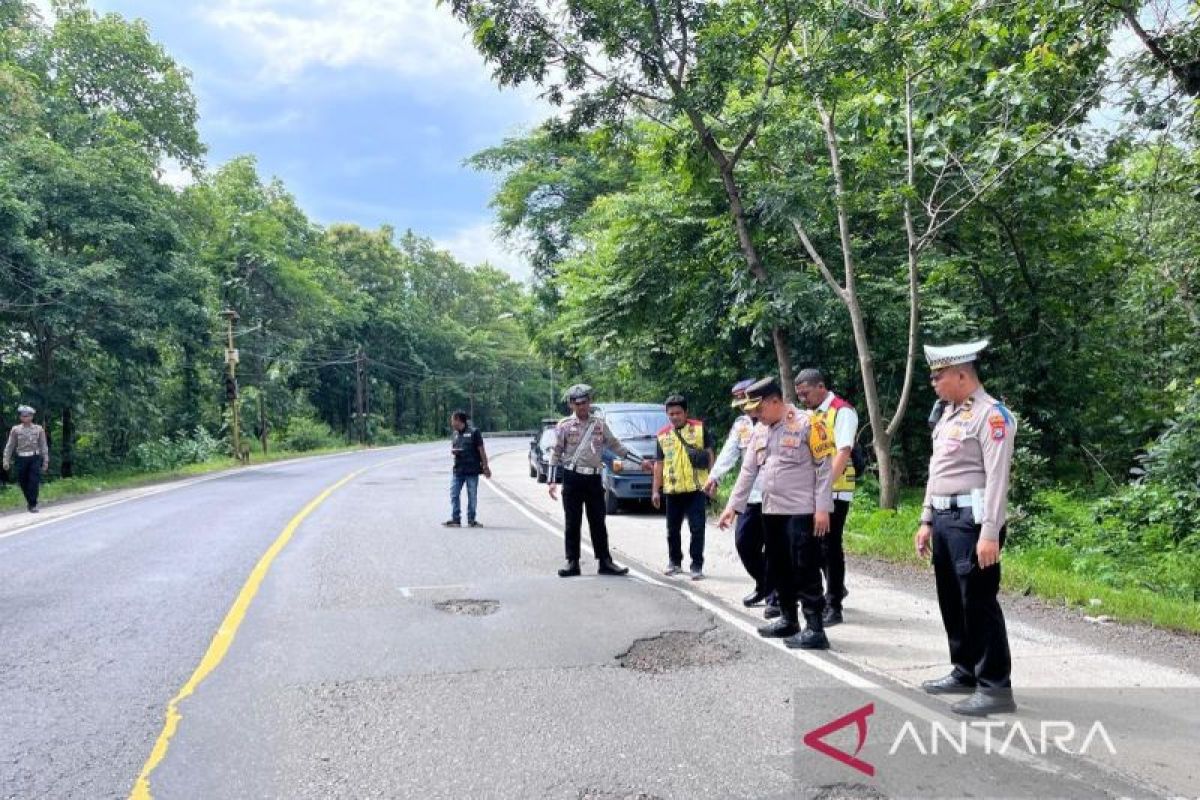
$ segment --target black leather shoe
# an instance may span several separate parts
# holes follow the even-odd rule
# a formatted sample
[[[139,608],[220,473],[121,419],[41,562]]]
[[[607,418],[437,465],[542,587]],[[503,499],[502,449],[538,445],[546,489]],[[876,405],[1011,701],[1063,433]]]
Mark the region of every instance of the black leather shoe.
[[[785,640],[785,644],[788,648],[795,649],[829,649],[830,645],[825,633],[821,630],[815,630],[810,627],[798,634],[790,637]]]
[[[942,678],[924,681],[922,685],[923,690],[930,694],[973,694],[976,689],[975,680],[961,677],[954,672]]]
[[[843,617],[842,610],[828,605],[823,612],[822,619],[824,626],[831,626],[843,623]]]
[[[610,558],[601,560],[598,569],[598,575],[622,576],[628,574],[629,570],[627,567],[622,567],[616,564]]]
[[[767,597],[769,592],[756,589],[744,597],[742,601],[745,607],[752,607],[764,601]]]
[[[781,611],[779,607],[775,605],[767,605],[764,609],[764,614],[763,612],[764,619],[775,619],[781,616]]]
[[[798,622],[794,620],[789,620],[785,618],[781,618],[776,621],[758,628],[759,635],[765,638],[786,638],[799,633],[800,629]]]
[[[952,705],[951,710],[957,714],[975,717],[982,717],[997,713],[1011,713],[1016,711],[1016,705],[1010,688],[980,688],[968,698]]]
[[[564,578],[578,576],[581,574],[579,563],[577,560],[568,560],[564,566],[558,570],[558,576]]]

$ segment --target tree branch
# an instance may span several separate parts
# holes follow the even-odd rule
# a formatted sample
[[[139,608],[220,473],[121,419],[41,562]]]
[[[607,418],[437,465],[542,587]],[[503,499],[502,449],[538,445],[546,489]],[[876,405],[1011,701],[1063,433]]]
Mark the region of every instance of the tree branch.
[[[845,291],[838,283],[822,257],[816,249],[799,220],[794,217],[789,217],[789,221],[812,261],[817,265],[820,273],[827,283],[839,298],[844,302],[846,301]]]
[[[1034,142],[1019,153],[993,176],[977,187],[976,191],[957,208],[941,220],[931,219],[929,226],[920,239],[920,248],[924,249],[946,225],[960,215],[998,184],[1021,162],[1045,143],[1060,133],[1072,119],[1082,112],[1099,93],[1102,89],[1098,88],[1083,99],[1060,121]]]
[[[789,47],[792,34],[796,23],[791,19],[790,12],[787,16],[787,22],[778,42],[773,51],[764,78],[763,87],[756,112],[747,130],[731,156],[730,161],[736,166],[746,148],[754,138],[765,117],[767,102],[770,91],[774,85],[774,76],[778,65],[778,61],[785,47]]]
[[[906,364],[901,394],[892,418],[885,431],[889,439],[897,433],[902,422],[912,393],[919,335],[920,303],[918,267],[919,263],[919,244],[912,213],[912,197],[915,193],[915,147],[913,125],[912,74],[905,68],[905,91],[906,185],[903,206],[903,213],[907,244],[907,254],[909,277],[909,325]]]

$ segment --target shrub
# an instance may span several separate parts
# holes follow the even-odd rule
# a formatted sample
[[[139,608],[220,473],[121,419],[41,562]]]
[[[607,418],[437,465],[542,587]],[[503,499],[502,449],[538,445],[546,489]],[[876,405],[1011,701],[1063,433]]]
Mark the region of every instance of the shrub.
[[[1131,528],[1164,529],[1169,532],[1167,546],[1178,546],[1200,553],[1200,378],[1182,392],[1175,405],[1173,418],[1142,459],[1143,467],[1139,482],[1100,504],[1098,510],[1102,517],[1119,520]],[[1173,384],[1168,391],[1178,391]]]
[[[326,423],[308,416],[290,418],[285,432],[281,440],[281,444],[284,449],[303,452],[334,446],[341,443],[332,430]]]
[[[172,437],[164,436],[140,444],[134,448],[133,459],[138,469],[152,472],[173,470],[186,465],[207,462],[223,451],[223,442],[213,437],[203,426],[198,426],[190,436],[182,434]]]

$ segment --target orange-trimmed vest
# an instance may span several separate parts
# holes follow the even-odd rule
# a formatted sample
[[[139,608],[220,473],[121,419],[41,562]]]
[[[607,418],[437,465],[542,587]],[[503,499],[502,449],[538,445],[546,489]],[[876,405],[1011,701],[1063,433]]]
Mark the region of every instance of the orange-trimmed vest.
[[[658,444],[663,454],[663,494],[677,494],[702,490],[708,479],[709,471],[694,468],[680,439],[681,436],[692,448],[705,451],[703,423],[697,420],[689,420],[676,434],[676,430],[670,423],[657,433]]]
[[[834,439],[834,431],[836,416],[841,409],[848,408],[853,409],[852,405],[835,395],[827,410],[813,412],[814,420],[820,423],[813,426],[814,432],[813,436],[820,436],[823,440],[825,451],[829,456],[835,455],[837,451]],[[836,478],[831,489],[835,492],[854,492],[856,483],[856,475],[852,461],[848,460],[842,475]],[[820,434],[814,433],[818,429],[822,430]]]

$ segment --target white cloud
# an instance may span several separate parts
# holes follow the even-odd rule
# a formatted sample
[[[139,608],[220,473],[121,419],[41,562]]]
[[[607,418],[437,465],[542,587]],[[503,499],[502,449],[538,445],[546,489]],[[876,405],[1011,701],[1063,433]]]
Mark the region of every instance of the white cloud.
[[[182,166],[175,159],[168,159],[159,165],[158,179],[161,183],[178,191],[191,186],[196,180],[195,175],[188,169]]]
[[[204,19],[242,41],[239,50],[262,62],[260,80],[292,85],[314,68],[338,70],[358,65],[383,70],[415,84],[426,83],[435,96],[450,87],[494,90],[488,66],[472,45],[467,28],[433,0],[218,0],[201,14]],[[516,92],[529,107],[531,119],[543,118],[548,107],[536,98],[536,88]]]
[[[493,224],[486,222],[482,222],[459,230],[450,236],[436,240],[437,246],[448,251],[460,261],[468,265],[475,265],[486,262],[507,272],[519,281],[526,281],[530,276],[530,270],[524,258],[496,236]]]
[[[229,135],[263,134],[284,131],[298,127],[306,121],[306,117],[304,113],[293,109],[289,109],[272,116],[255,119],[239,119],[226,115],[204,120],[204,127],[206,131]]]
[[[43,21],[48,23],[53,21],[55,18],[50,0],[31,0],[32,5],[41,16]]]

